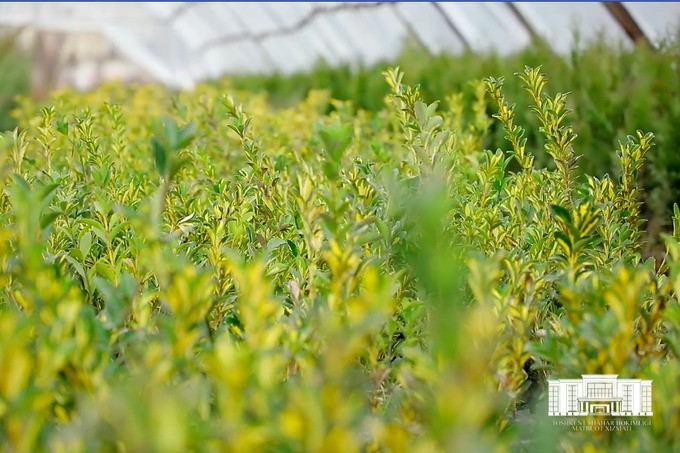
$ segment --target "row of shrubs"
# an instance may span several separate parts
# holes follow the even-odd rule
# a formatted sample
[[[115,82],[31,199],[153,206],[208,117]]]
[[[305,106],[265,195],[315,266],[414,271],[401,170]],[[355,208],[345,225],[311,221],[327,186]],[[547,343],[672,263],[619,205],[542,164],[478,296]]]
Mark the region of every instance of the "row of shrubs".
[[[680,211],[676,210],[664,260],[642,259],[639,181],[645,157],[653,152],[653,134],[634,131],[618,145],[612,133],[606,149],[616,149],[617,176],[578,176],[579,156],[585,154],[564,94],[548,95],[545,76],[539,69],[524,68],[518,82],[496,78],[473,81],[448,94],[446,103],[428,102],[398,69],[383,73],[389,92],[384,109],[358,112],[351,103],[331,99],[327,91],[313,91],[291,108],[272,109],[264,97],[213,82],[179,94],[156,86],[126,87],[112,83],[89,93],[57,92],[44,107],[22,98],[16,114],[19,128],[0,137],[0,450],[14,452],[159,451],[679,451],[680,412],[678,355],[680,320]],[[545,378],[598,373],[653,379],[653,423],[626,431],[575,432],[553,424],[547,413]],[[541,136],[552,165],[538,165],[532,137]],[[498,130],[508,137],[497,150],[484,150]],[[505,89],[517,83],[525,87],[521,93]]]
[[[603,39],[580,43],[569,55],[557,55],[547,43],[539,41],[518,54],[506,57],[468,52],[458,56],[442,55],[433,57],[420,49],[407,48],[395,64],[408,68],[406,82],[420,85],[423,97],[429,102],[441,100],[445,109],[450,108],[446,101],[451,93],[464,91],[469,81],[493,75],[507,78],[506,92],[517,105],[517,121],[526,127],[528,145],[535,156],[537,165],[552,168],[552,161],[545,151],[545,139],[539,131],[540,125],[529,109],[530,103],[522,94],[521,81],[512,75],[523,70],[524,65],[540,66],[551,75],[551,86],[555,92],[570,92],[568,107],[575,110],[571,120],[579,135],[579,151],[582,155],[576,172],[583,181],[586,174],[600,177],[607,174],[615,178],[620,174],[612,139],[623,140],[630,131],[640,128],[656,133],[655,146],[650,152],[640,177],[644,219],[649,220],[646,255],[663,253],[657,238],[660,231],[669,231],[673,204],[680,193],[680,128],[675,126],[680,123],[680,42],[672,36],[654,49],[641,45],[633,47],[610,43]],[[352,101],[354,108],[381,111],[388,91],[381,78],[381,66],[359,69],[319,66],[310,74],[264,76],[236,78],[234,82],[237,88],[267,91],[272,105],[291,105],[303,99],[311,89],[329,89],[332,98]],[[484,146],[493,150],[505,147],[504,129],[494,124],[485,138]],[[496,107],[489,99],[485,108],[488,113],[495,113]],[[474,112],[464,112],[466,120],[470,120]]]
[[[506,92],[517,102],[518,119],[527,129],[527,140],[538,165],[550,167],[552,163],[544,148],[545,142],[535,118],[530,114],[528,101],[521,96],[521,81],[512,76],[526,65],[541,66],[552,75],[551,84],[555,92],[571,92],[569,107],[574,110],[573,123],[579,134],[581,158],[576,172],[581,181],[586,173],[600,177],[607,174],[618,178],[619,172],[611,139],[624,140],[629,131],[639,128],[655,132],[656,140],[640,176],[643,217],[646,221],[645,256],[654,255],[659,258],[664,250],[657,233],[670,231],[669,217],[680,190],[680,130],[674,126],[680,122],[680,50],[677,38],[670,37],[654,49],[642,45],[633,47],[609,43],[603,39],[582,43],[567,56],[555,54],[547,43],[537,41],[523,51],[510,56],[469,52],[456,56],[444,54],[433,56],[419,48],[408,46],[394,64],[409,68],[406,81],[420,86],[425,101],[442,100],[447,107],[447,97],[453,92],[463,92],[470,81],[493,75],[507,78]],[[268,92],[268,102],[276,107],[291,106],[302,101],[311,90],[328,89],[332,99],[351,101],[353,108],[376,112],[382,109],[388,90],[381,75],[384,62],[369,68],[331,67],[319,65],[312,72],[286,76],[278,75],[233,77],[231,83],[237,89]],[[0,43],[0,130],[9,130],[17,124],[10,114],[16,103],[16,95],[28,93],[28,58],[12,48],[12,35],[7,35]],[[493,150],[504,147],[504,130],[493,123],[483,146]],[[487,114],[495,113],[495,105],[489,101],[486,106]],[[472,112],[463,112],[466,121],[471,119]]]

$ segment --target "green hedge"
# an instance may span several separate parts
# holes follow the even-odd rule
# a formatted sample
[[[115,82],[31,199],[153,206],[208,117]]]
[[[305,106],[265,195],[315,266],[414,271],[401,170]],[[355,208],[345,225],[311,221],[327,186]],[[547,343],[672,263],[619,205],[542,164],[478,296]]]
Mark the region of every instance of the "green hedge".
[[[512,75],[523,70],[525,65],[540,66],[551,75],[551,85],[556,92],[570,92],[569,105],[574,111],[570,118],[579,135],[578,147],[582,157],[579,162],[579,174],[620,176],[611,139],[625,140],[626,135],[637,128],[655,132],[656,140],[641,176],[644,217],[650,221],[647,253],[658,253],[658,231],[668,231],[672,205],[680,196],[680,112],[680,51],[677,39],[670,39],[655,51],[643,45],[632,48],[612,45],[603,40],[583,44],[566,57],[554,54],[546,43],[539,42],[515,55],[506,57],[468,52],[459,56],[432,56],[420,50],[406,50],[395,63],[407,69],[406,82],[420,85],[424,98],[430,101],[447,99],[452,93],[464,91],[470,81],[492,75],[508,79],[504,90],[517,102],[518,121],[527,127],[528,144],[539,166],[553,165],[543,148],[545,142],[538,129],[538,123],[530,113],[528,101],[522,96],[521,82]],[[333,98],[351,101],[356,108],[377,111],[382,109],[387,90],[380,76],[384,64],[352,71],[349,67],[333,68],[319,66],[310,74],[298,74],[290,76],[263,76],[234,78],[236,88],[266,91],[273,105],[291,105],[303,99],[310,89],[329,89]],[[484,145],[490,149],[507,149],[503,130],[495,126]],[[490,102],[486,111],[493,112],[495,108]],[[471,118],[473,112],[466,112],[466,118]]]
[[[322,452],[679,451],[680,210],[675,211],[664,263],[642,259],[637,181],[654,136],[632,130],[615,155],[621,178],[575,178],[581,146],[564,114],[567,98],[554,93],[539,70],[527,68],[519,75],[527,89],[514,97],[499,78],[471,83],[462,97],[451,97],[448,105],[426,102],[398,70],[385,73],[389,94],[384,110],[362,113],[317,91],[290,109],[274,110],[259,96],[218,85],[203,85],[190,92],[172,93],[158,86],[125,87],[112,83],[90,93],[59,92],[42,108],[23,98],[17,114],[20,130],[0,136],[0,448],[4,452],[51,452],[318,451]],[[598,373],[653,379],[653,416],[629,431],[574,432],[547,417],[546,377],[569,378]],[[542,136],[555,169],[535,168],[533,149],[522,137]],[[485,151],[483,145],[502,129],[509,138],[501,151]],[[529,116],[542,125],[542,132],[516,124]],[[535,108],[525,111],[510,106],[521,101]],[[489,103],[496,106],[497,119],[485,114]]]

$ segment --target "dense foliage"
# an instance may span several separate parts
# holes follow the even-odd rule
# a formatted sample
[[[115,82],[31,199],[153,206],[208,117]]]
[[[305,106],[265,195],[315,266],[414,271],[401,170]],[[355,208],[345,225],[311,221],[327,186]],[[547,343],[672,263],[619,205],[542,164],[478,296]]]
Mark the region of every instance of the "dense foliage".
[[[680,408],[679,328],[680,246],[677,236],[665,236],[669,254],[663,262],[642,261],[637,179],[654,137],[638,131],[618,147],[619,177],[575,177],[580,143],[570,125],[565,94],[547,96],[545,76],[528,67],[520,76],[530,108],[519,110],[499,79],[476,81],[448,97],[446,106],[424,102],[417,87],[407,86],[397,69],[385,74],[391,93],[384,109],[368,114],[316,90],[295,107],[274,111],[261,96],[239,93],[215,84],[174,95],[155,85],[133,89],[111,84],[91,93],[58,92],[42,110],[24,99],[19,112],[19,130],[2,135],[0,177],[0,448],[4,451],[344,451],[677,451]],[[576,377],[583,373],[611,373],[654,380],[652,425],[630,432],[575,433],[551,424],[544,397],[545,376]],[[539,133],[554,164],[549,170],[536,165],[531,138]],[[497,127],[509,138],[497,152],[483,150]],[[522,128],[529,112],[541,129]],[[496,103],[497,117],[487,116],[488,102]],[[680,229],[680,211],[672,220]]]
[[[530,99],[523,95],[522,82],[512,74],[522,71],[524,65],[541,66],[551,77],[551,85],[556,92],[571,92],[568,105],[575,113],[570,121],[579,134],[578,151],[581,156],[576,173],[585,182],[585,175],[618,177],[620,170],[612,144],[615,140],[625,141],[627,135],[637,129],[654,131],[656,146],[650,152],[640,177],[644,218],[648,221],[645,254],[662,256],[663,247],[657,236],[660,231],[669,231],[673,205],[680,193],[680,103],[680,41],[672,36],[656,50],[643,45],[634,47],[613,45],[604,39],[582,42],[568,55],[557,55],[547,43],[537,42],[517,54],[506,56],[468,52],[458,56],[444,54],[433,57],[419,48],[407,48],[395,63],[409,69],[404,77],[407,83],[420,85],[425,101],[445,100],[453,91],[464,92],[469,81],[493,75],[507,77],[506,92],[516,106],[517,117],[528,127],[526,133],[538,166],[552,167],[553,161],[543,148],[544,140],[538,119],[530,112]],[[269,100],[273,105],[292,105],[305,97],[310,89],[330,89],[332,98],[349,100],[358,108],[374,111],[382,110],[384,96],[389,94],[380,74],[379,67],[361,68],[319,66],[310,74],[280,75],[236,78],[235,87],[252,90],[262,89],[270,93]],[[493,150],[504,147],[505,133],[499,123],[494,123],[485,137],[483,146]],[[486,108],[489,113],[496,113],[496,105],[489,99]],[[473,119],[466,113],[467,122]],[[464,102],[472,102],[468,95]]]
[[[0,131],[10,130],[16,126],[16,122],[11,116],[11,112],[16,106],[16,97],[20,95],[26,95],[29,91],[30,75],[29,73],[30,63],[28,55],[16,49],[15,43],[17,35],[6,31],[0,28]]]

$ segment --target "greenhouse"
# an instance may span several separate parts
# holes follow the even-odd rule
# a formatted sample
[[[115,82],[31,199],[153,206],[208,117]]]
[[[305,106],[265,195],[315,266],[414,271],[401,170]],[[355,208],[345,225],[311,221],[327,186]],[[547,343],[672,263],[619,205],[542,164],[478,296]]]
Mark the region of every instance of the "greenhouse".
[[[2,3],[0,14],[0,453],[29,452],[671,452],[680,451],[680,24],[680,3],[664,2],[248,2]]]

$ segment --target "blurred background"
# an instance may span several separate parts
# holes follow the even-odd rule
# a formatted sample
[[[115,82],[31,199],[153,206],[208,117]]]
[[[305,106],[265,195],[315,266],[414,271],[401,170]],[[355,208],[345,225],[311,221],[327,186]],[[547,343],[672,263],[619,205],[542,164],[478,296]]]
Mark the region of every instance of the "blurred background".
[[[580,170],[592,175],[617,174],[615,143],[639,129],[656,133],[655,147],[642,174],[644,213],[650,235],[648,253],[653,254],[658,231],[668,230],[673,205],[680,193],[680,55],[677,36],[680,22],[680,3],[642,2],[539,3],[535,2],[486,3],[384,3],[380,2],[274,3],[4,3],[0,3],[0,132],[17,126],[13,113],[22,95],[41,101],[54,89],[88,90],[105,81],[116,80],[128,83],[160,83],[172,89],[191,89],[196,83],[227,79],[233,88],[267,93],[272,106],[295,105],[313,89],[330,90],[332,98],[350,101],[353,107],[375,111],[383,107],[387,87],[381,73],[387,65],[400,65],[406,74],[405,82],[419,85],[426,100],[443,100],[453,93],[465,91],[469,81],[489,76],[505,76],[507,92],[529,134],[537,165],[551,166],[526,96],[514,74],[526,65],[541,66],[548,76],[550,91],[570,92],[571,121],[579,136]],[[485,145],[488,149],[508,148],[500,128],[493,128]],[[487,113],[494,113],[491,102]]]
[[[556,52],[566,54],[576,46],[576,30],[584,41],[599,35],[621,42],[643,41],[655,44],[665,37],[680,17],[680,3],[533,3],[383,3],[379,2],[271,3],[10,3],[2,2],[0,9],[4,56],[13,43],[31,59],[31,87],[38,95],[51,88],[66,86],[87,89],[106,79],[119,79],[127,81],[156,81],[173,87],[188,88],[198,81],[230,74],[288,74],[310,70],[317,64],[367,66],[397,58],[407,41],[428,54],[460,54],[466,51],[512,54],[539,38],[545,39]]]

